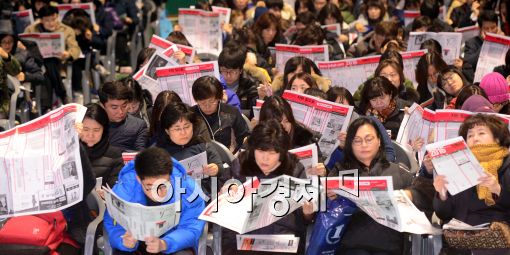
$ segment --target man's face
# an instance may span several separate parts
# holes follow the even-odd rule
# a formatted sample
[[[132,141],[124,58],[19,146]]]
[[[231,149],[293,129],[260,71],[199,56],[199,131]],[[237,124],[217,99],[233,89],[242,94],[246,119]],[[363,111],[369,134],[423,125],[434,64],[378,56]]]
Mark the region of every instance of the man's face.
[[[224,67],[220,67],[220,72],[223,76],[224,80],[225,80],[226,84],[230,86],[234,84],[239,80],[241,73],[242,70],[240,69],[232,69]]]
[[[107,113],[110,122],[120,122],[124,120],[127,116],[128,110],[128,100],[109,99],[108,101],[104,103],[104,108]]]
[[[485,38],[486,34],[489,33],[497,33],[498,31],[498,26],[496,22],[487,21],[483,21],[485,22],[482,22],[482,26],[480,32],[481,37],[484,38]]]
[[[158,176],[152,177],[147,177],[142,180],[138,176],[136,177],[138,181],[142,186],[143,191],[146,196],[150,199],[155,202],[162,202],[166,197],[168,193],[168,188],[164,183],[170,183],[170,174],[165,175]]]
[[[44,28],[49,31],[52,32],[56,30],[57,29],[58,21],[58,14],[55,13],[55,14],[41,18],[41,22]]]

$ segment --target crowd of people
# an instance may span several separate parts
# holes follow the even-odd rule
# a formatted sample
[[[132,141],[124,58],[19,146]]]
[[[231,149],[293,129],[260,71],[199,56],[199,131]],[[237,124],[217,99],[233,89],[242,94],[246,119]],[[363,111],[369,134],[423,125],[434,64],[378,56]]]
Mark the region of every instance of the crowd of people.
[[[190,179],[184,182],[186,198],[198,187],[208,194],[214,191],[209,177],[217,177],[219,188],[231,177],[243,181],[252,176],[264,179],[287,175],[299,178],[310,176],[335,176],[341,170],[358,169],[360,176],[392,176],[394,189],[403,189],[414,204],[430,218],[433,214],[445,224],[454,218],[471,225],[494,222],[510,223],[510,133],[507,124],[491,112],[510,116],[510,49],[503,62],[478,82],[473,82],[486,33],[510,35],[510,2],[494,0],[305,0],[231,0],[191,1],[195,8],[210,11],[212,6],[231,8],[230,24],[221,24],[223,48],[217,59],[220,77],[203,76],[193,82],[191,93],[196,105],[186,105],[177,92],[166,90],[154,97],[133,78],[133,74],[146,64],[156,50],[146,47],[139,52],[137,63],[130,63],[128,42],[136,26],[140,26],[144,9],[134,0],[62,0],[57,3],[46,0],[15,0],[2,3],[2,14],[9,24],[0,26],[0,118],[7,118],[11,91],[7,86],[7,75],[42,88],[41,108],[43,113],[73,101],[63,83],[65,62],[72,64],[72,92],[81,90],[81,72],[86,64],[83,55],[91,51],[105,52],[108,39],[116,29],[117,68],[133,65],[135,69],[116,81],[103,78],[99,90],[91,89],[97,100],[86,105],[87,111],[81,124],[76,127],[81,142],[83,170],[104,180],[120,198],[152,207],[176,201],[158,202],[150,191],[157,179],[173,182],[186,176],[186,170],[177,162],[206,151],[208,164],[203,166],[205,177],[199,185]],[[458,131],[486,172],[475,186],[455,195],[444,192],[449,179],[435,173],[430,156],[426,155],[416,175],[398,161],[394,143],[407,110],[414,103],[431,110],[460,109],[477,113],[467,118]],[[338,146],[331,155],[319,155],[319,165],[306,169],[289,150],[319,142],[321,135],[296,120],[291,104],[281,96],[286,89],[355,108],[346,132],[338,133]],[[115,254],[194,254],[205,223],[197,218],[207,204],[200,198],[183,204],[179,224],[161,236],[138,241],[105,212],[103,228],[108,234]],[[271,47],[278,43],[300,45],[328,45],[329,61],[377,55],[382,56],[375,71],[355,92],[342,87],[323,75],[314,61],[302,56],[291,57],[279,73]],[[352,215],[336,254],[405,254],[410,252],[407,235],[377,223],[361,210]],[[473,25],[479,26],[479,34],[465,41],[461,55],[450,65],[444,60],[442,45],[434,39],[426,40],[420,47],[427,50],[415,67],[415,81],[405,77],[402,53],[406,51],[409,32],[450,32]],[[66,50],[58,57],[43,59],[35,43],[18,37],[8,11],[21,11],[32,8],[36,21],[24,29],[26,33],[63,32]],[[314,223],[317,213],[311,203],[304,203],[301,208],[270,225],[246,234],[289,234],[300,237],[298,254],[306,254],[306,227]],[[77,243],[83,245],[86,228],[92,217],[68,216],[69,231]],[[95,9],[94,25],[87,13],[78,9],[70,11],[60,20],[55,4],[92,2]],[[237,250],[236,233],[223,228],[222,249],[224,254],[260,254],[255,252]],[[175,44],[194,46],[184,35],[187,27],[174,23],[170,33],[158,35]],[[509,249],[462,250],[443,242],[443,254],[510,254]],[[236,156],[235,163],[227,168],[216,143],[222,144]],[[404,25],[403,10],[421,13],[410,24]],[[173,56],[178,64],[190,64],[182,51],[176,51]],[[124,165],[122,152],[139,152],[134,160]],[[87,205],[82,203],[67,213],[82,216]],[[341,34],[325,30],[321,25],[340,24]],[[102,73],[107,72],[99,59],[94,59],[92,67]],[[420,151],[425,141],[413,140],[414,153]],[[259,116],[255,117],[254,110],[258,100],[263,100]],[[34,102],[34,92],[25,91],[28,102]],[[90,192],[93,180],[89,178],[86,190]],[[339,198],[334,194],[327,194],[330,201]],[[203,61],[197,56],[189,61],[196,63]]]

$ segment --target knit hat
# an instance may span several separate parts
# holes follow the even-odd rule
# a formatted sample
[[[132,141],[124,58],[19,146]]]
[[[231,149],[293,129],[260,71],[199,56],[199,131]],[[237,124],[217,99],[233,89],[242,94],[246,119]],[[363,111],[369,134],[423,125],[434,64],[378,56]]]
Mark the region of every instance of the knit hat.
[[[483,77],[480,83],[480,86],[486,93],[490,102],[494,104],[497,103],[503,103],[509,100],[510,96],[508,92],[508,88],[509,86],[505,78],[500,74],[496,72],[491,72]]]
[[[269,11],[269,9],[265,7],[256,7],[254,14],[254,22],[256,22],[260,16],[261,16],[265,13]]]
[[[495,112],[492,105],[487,99],[480,95],[472,95],[464,102],[461,109],[464,110],[474,112],[484,112],[493,113]]]

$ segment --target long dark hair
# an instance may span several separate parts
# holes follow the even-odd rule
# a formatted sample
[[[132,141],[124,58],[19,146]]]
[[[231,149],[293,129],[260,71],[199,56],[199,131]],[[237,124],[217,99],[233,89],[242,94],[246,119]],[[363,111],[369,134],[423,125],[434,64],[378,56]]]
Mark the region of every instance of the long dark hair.
[[[182,102],[182,101],[178,94],[173,91],[166,90],[160,92],[157,96],[153,107],[150,120],[149,135],[151,137],[155,136],[160,130],[161,126],[160,121],[161,115],[164,109],[168,104]]]
[[[428,91],[428,68],[431,64],[435,68],[438,74],[443,70],[448,67],[444,60],[443,61],[442,56],[435,52],[430,52],[420,57],[415,70],[415,75],[417,83],[418,83],[417,90],[419,92],[420,96],[430,94]]]
[[[322,75],[320,71],[313,61],[308,58],[301,56],[297,56],[290,58],[286,63],[284,69],[283,82],[284,86],[282,87],[286,88],[289,82],[288,77],[289,73],[291,73],[295,71],[299,67],[301,67],[303,73],[304,72],[310,74],[314,73],[318,75]]]
[[[241,153],[239,157],[240,161],[241,170],[240,172],[242,176],[253,176],[260,175],[262,172],[256,162],[255,157],[255,150],[269,151],[273,150],[280,153],[280,160],[281,164],[272,172],[277,175],[292,175],[297,162],[295,156],[287,152],[290,148],[290,137],[285,131],[280,123],[275,120],[270,120],[268,121],[262,122],[253,129],[252,133],[248,139],[247,150]]]
[[[175,103],[167,105],[164,109],[161,115],[161,130],[166,130],[176,123],[180,120],[183,119],[187,120],[191,122],[193,126],[193,136],[191,141],[198,140],[202,141],[198,134],[199,119],[197,117],[194,111],[186,104],[181,102],[182,103]],[[174,142],[170,140],[169,136],[165,136],[168,138],[157,142],[160,144],[167,142],[170,144],[174,144]]]
[[[103,127],[103,131],[101,139],[105,138],[103,137],[108,137],[109,129],[109,120],[106,112],[99,104],[95,103],[90,103],[84,106],[87,108],[84,118],[89,118],[96,121],[97,122]]]
[[[354,139],[359,128],[364,125],[369,125],[373,127],[376,133],[377,137],[380,141],[380,146],[378,152],[375,157],[372,161],[369,167],[373,166],[376,162],[380,162],[383,168],[389,167],[389,162],[386,158],[384,148],[384,140],[382,139],[382,135],[376,124],[374,120],[368,117],[360,117],[351,123],[348,128],[346,138],[344,149],[344,159],[341,163],[344,169],[356,169],[364,165],[355,157],[352,147],[352,143]]]

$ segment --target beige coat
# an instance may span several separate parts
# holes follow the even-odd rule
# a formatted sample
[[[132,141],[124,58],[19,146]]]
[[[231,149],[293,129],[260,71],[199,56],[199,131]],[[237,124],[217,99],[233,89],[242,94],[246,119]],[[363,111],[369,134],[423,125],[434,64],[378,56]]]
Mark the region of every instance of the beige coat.
[[[57,29],[53,32],[58,33],[56,32],[61,32],[64,34],[65,48],[66,51],[69,52],[71,58],[74,60],[78,59],[80,55],[81,51],[81,50],[76,40],[75,34],[74,30],[70,27],[64,24],[62,24],[59,20],[57,27]],[[25,33],[41,33],[43,32],[42,28],[42,24],[40,22],[36,22],[25,29]]]

